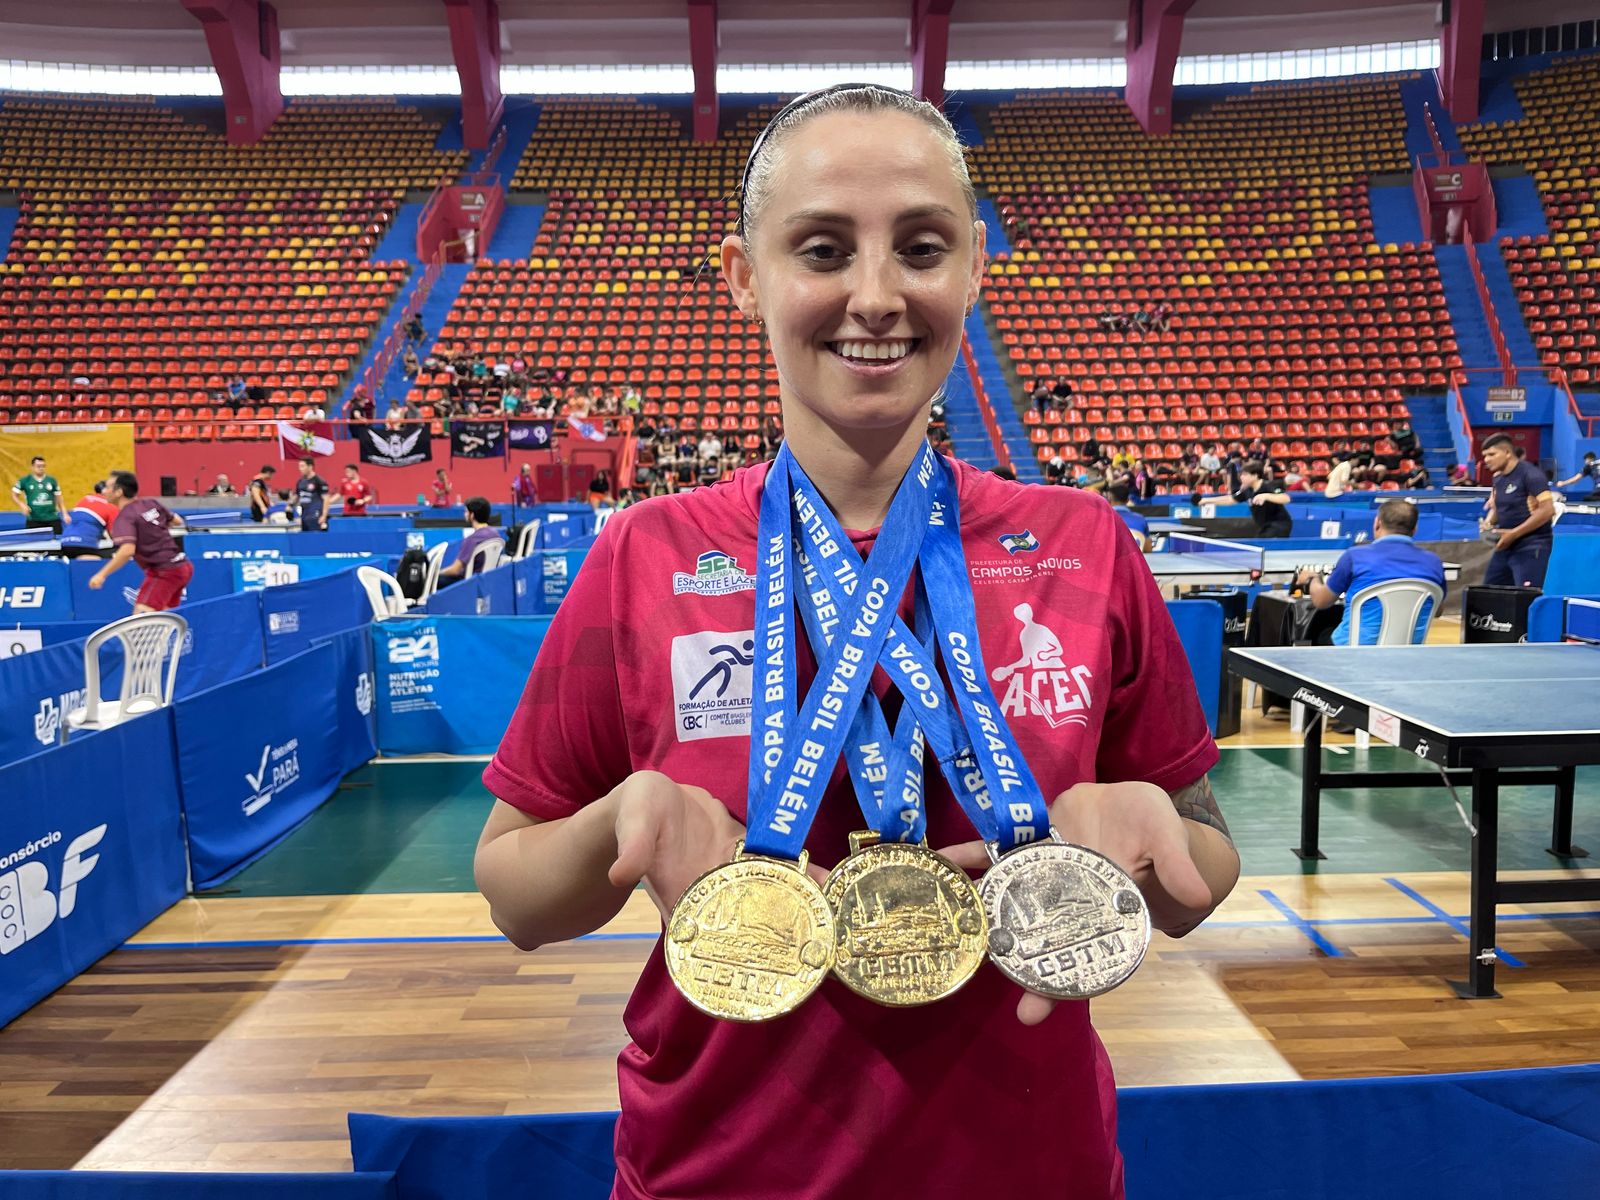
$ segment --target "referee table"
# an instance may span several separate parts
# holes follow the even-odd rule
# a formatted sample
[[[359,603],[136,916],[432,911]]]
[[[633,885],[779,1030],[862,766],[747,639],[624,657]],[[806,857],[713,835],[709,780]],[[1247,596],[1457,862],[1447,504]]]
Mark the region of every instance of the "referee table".
[[[1462,998],[1494,997],[1497,960],[1520,966],[1494,947],[1498,905],[1600,900],[1600,878],[1554,877],[1529,880],[1501,880],[1497,868],[1500,787],[1550,783],[1556,789],[1549,853],[1562,860],[1583,859],[1588,852],[1571,843],[1576,766],[1600,764],[1600,643],[1600,624],[1600,603],[1572,600],[1567,610],[1567,643],[1380,647],[1283,647],[1228,650],[1228,669],[1308,707],[1302,767],[1300,859],[1324,859],[1318,845],[1321,794],[1324,790],[1430,786],[1470,788],[1471,854],[1469,956],[1465,981],[1451,984]],[[1336,718],[1416,756],[1436,772],[1326,769],[1321,755],[1323,723]]]

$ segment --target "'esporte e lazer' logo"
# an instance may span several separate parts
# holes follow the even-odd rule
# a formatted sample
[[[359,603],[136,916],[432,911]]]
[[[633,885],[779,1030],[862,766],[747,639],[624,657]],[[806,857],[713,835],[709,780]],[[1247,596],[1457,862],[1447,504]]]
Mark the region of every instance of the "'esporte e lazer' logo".
[[[725,595],[755,589],[755,577],[741,568],[733,557],[718,550],[710,550],[698,556],[694,573],[675,572],[673,578],[673,595],[689,593],[705,596]]]
[[[88,876],[98,862],[99,855],[85,853],[101,842],[108,828],[107,824],[100,824],[75,838],[68,844],[62,862],[58,887],[53,893],[50,888],[49,869],[45,863],[32,859],[34,854],[61,841],[58,829],[0,859],[7,869],[0,872],[0,955],[8,955],[42,933],[59,918],[67,918],[75,911],[78,885]]]
[[[276,795],[297,781],[299,777],[298,740],[292,737],[286,744],[275,746],[269,743],[263,747],[259,764],[254,774],[245,773],[244,777],[249,788],[249,793],[241,806],[245,816],[252,815],[271,802]]]

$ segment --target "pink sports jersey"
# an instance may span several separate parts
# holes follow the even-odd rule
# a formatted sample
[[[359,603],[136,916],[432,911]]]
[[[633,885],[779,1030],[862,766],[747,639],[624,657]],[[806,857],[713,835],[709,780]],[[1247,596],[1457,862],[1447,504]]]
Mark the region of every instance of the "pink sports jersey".
[[[620,1055],[615,1198],[695,1197],[699,1200],[864,1196],[887,1200],[950,1196],[1113,1198],[1123,1195],[1112,1072],[1085,1003],[1062,1003],[1040,1026],[1024,1028],[1014,1016],[1020,990],[988,963],[955,997],[914,1009],[881,1008],[830,979],[793,1014],[755,1026],[717,1021],[690,1007],[670,982],[658,941],[623,1016],[633,1042]],[[645,768],[708,790],[745,819],[757,525],[764,465],[742,470],[725,484],[652,500],[619,512],[604,529],[549,630],[518,709],[484,780],[494,795],[541,819],[561,819]],[[1174,791],[1199,779],[1218,759],[1184,654],[1153,578],[1123,523],[1103,500],[1076,490],[1018,485],[958,463],[961,536],[977,606],[984,659],[1011,727],[1047,798],[1085,781],[1145,780]],[[840,764],[806,842],[814,862],[830,867],[846,854],[848,832],[866,825]],[[938,772],[929,772],[928,844],[941,848],[976,836]],[[799,668],[804,685],[816,669],[802,641]],[[880,669],[873,683],[881,696],[890,685]],[[873,535],[851,535],[864,552]]]

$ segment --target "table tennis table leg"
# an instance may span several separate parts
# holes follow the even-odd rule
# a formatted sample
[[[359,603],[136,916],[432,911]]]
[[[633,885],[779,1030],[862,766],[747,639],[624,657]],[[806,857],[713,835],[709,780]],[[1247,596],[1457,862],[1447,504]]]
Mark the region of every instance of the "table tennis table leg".
[[[1497,865],[1499,769],[1492,767],[1475,767],[1472,772],[1473,827],[1470,890],[1469,962],[1468,977],[1465,982],[1451,981],[1451,985],[1461,998],[1499,998],[1494,986],[1496,954],[1494,950],[1498,888]]]
[[[1304,731],[1301,797],[1301,844],[1292,851],[1303,860],[1326,859],[1318,847],[1320,817],[1321,763],[1321,744],[1325,719],[1321,712],[1307,707],[1307,720]]]
[[[1575,786],[1575,766],[1558,769],[1555,793],[1552,840],[1548,852],[1558,857],[1575,858],[1588,856],[1588,852],[1580,847],[1572,846],[1571,835]]]

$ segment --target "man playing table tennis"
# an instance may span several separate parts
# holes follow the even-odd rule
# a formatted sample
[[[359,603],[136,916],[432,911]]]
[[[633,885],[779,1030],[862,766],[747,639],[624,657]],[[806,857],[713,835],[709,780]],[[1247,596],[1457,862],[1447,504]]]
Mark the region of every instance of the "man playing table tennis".
[[[1282,482],[1266,478],[1268,468],[1258,461],[1248,460],[1239,467],[1239,490],[1233,494],[1235,501],[1251,505],[1251,514],[1257,524],[1257,535],[1263,538],[1284,537],[1291,536],[1293,521],[1286,507],[1291,499]]]
[[[1417,525],[1417,508],[1404,500],[1389,500],[1380,507],[1373,523],[1373,542],[1350,547],[1340,557],[1324,582],[1319,571],[1309,569],[1302,571],[1295,582],[1308,589],[1311,600],[1318,609],[1326,609],[1339,600],[1374,585],[1399,579],[1427,581],[1445,588],[1445,570],[1439,555],[1415,545],[1413,538]],[[1357,645],[1376,645],[1382,618],[1382,604],[1368,603],[1362,606],[1360,634]],[[1340,625],[1317,639],[1319,644],[1351,645],[1352,611],[1347,603]],[[1424,603],[1411,641],[1421,643],[1433,613],[1431,603]]]

